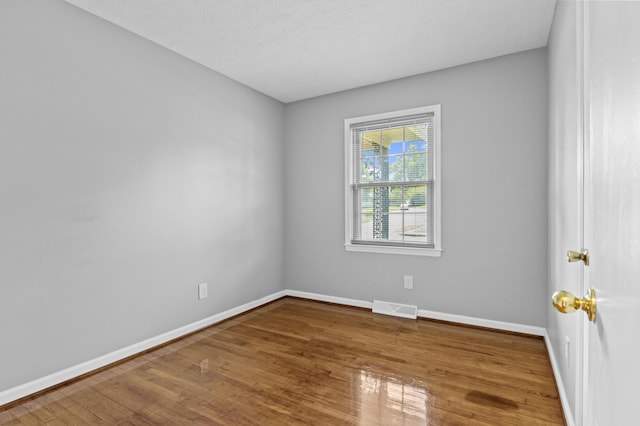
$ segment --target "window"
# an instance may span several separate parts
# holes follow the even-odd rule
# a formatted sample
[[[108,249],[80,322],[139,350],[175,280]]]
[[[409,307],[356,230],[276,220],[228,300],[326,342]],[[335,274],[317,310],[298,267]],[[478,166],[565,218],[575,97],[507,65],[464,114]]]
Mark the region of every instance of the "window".
[[[440,105],[418,108],[349,119],[345,119],[346,208],[345,223],[345,248],[350,251],[437,256],[441,255],[440,227]]]

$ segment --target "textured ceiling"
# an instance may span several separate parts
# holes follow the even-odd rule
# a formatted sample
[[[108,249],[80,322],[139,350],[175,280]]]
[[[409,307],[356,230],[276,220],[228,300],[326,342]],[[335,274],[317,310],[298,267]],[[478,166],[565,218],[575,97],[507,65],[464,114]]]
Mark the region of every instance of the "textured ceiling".
[[[65,0],[68,2],[281,101],[288,102],[409,76],[544,46],[547,42],[556,0],[188,0]]]

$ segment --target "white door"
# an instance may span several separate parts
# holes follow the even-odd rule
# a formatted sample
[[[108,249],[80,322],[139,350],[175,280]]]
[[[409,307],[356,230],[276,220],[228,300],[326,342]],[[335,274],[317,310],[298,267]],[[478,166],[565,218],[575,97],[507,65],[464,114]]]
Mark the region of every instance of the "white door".
[[[594,323],[585,320],[583,420],[584,425],[618,426],[640,425],[638,410],[640,403],[640,1],[586,1],[585,5],[584,38],[585,91],[584,140],[585,156],[584,241],[591,254],[590,265],[584,268],[584,286],[597,292],[597,317]]]

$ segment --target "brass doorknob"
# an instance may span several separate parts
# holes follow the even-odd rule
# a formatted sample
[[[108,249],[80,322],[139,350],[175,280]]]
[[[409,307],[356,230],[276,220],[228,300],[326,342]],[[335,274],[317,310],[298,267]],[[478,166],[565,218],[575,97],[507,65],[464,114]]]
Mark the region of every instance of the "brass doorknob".
[[[581,249],[583,250],[579,252],[571,250],[567,252],[567,258],[568,262],[572,262],[583,261],[586,267],[587,266],[589,265],[589,250],[587,249]]]
[[[596,295],[594,290],[590,289],[587,295],[582,298],[577,298],[573,293],[564,290],[554,293],[552,297],[552,303],[555,308],[562,313],[572,313],[578,310],[584,310],[590,321],[594,321],[596,317]]]

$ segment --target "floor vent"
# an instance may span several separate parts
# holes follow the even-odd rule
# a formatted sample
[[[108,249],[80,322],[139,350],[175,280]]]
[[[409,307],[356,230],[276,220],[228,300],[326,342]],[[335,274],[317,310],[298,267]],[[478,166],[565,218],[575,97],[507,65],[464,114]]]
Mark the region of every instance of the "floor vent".
[[[388,315],[400,317],[404,318],[415,319],[417,318],[417,306],[407,305],[381,301],[374,300],[373,305],[372,312],[375,313]]]

